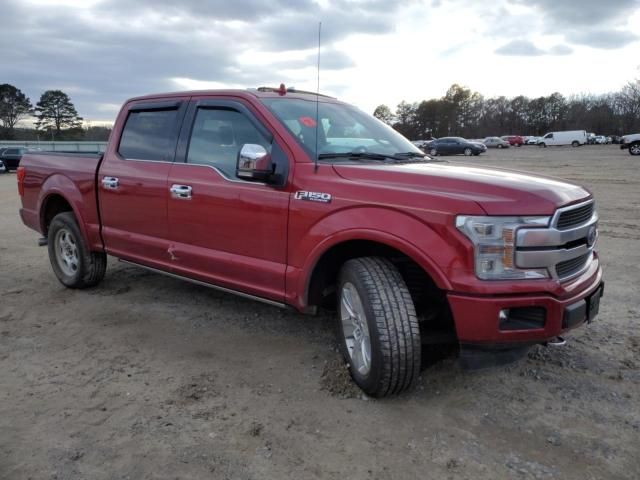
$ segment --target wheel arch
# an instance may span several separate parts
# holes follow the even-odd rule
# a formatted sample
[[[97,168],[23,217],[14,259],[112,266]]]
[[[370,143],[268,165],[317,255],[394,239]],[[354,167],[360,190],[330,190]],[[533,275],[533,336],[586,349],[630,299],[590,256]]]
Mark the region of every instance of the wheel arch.
[[[335,235],[321,243],[310,256],[307,265],[303,268],[301,305],[305,311],[321,305],[326,294],[326,289],[334,286],[340,268],[345,261],[354,258],[368,256],[381,256],[394,259],[398,262],[410,263],[421,270],[437,290],[450,290],[451,286],[446,276],[432,259],[413,245],[389,233],[378,231],[351,230]]]
[[[82,195],[75,184],[68,178],[62,175],[53,175],[46,180],[43,184],[40,191],[40,197],[38,202],[41,233],[46,237],[48,233],[49,226],[52,219],[58,214],[66,211],[73,212],[86,245],[91,245],[87,234],[85,220],[81,212],[80,207],[82,203]]]

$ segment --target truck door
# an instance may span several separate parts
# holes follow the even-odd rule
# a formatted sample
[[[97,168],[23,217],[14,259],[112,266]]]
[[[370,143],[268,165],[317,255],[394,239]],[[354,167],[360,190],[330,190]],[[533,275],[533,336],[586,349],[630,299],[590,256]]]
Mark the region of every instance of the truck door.
[[[178,150],[183,155],[170,168],[168,187],[171,191],[168,208],[170,237],[173,254],[173,271],[181,275],[235,290],[281,302],[284,300],[289,193],[287,189],[239,179],[235,174],[238,154],[243,144],[259,144],[273,154],[276,150],[282,154],[287,155],[274,139],[271,132],[258,120],[243,102],[228,100],[201,100],[192,102],[186,117]]]
[[[167,184],[168,175],[173,161],[181,123],[188,104],[188,97],[156,102],[133,102],[120,116],[112,134],[115,141],[110,142],[98,175],[99,204],[102,228],[102,235],[108,253],[127,260],[166,270],[171,265],[169,247],[167,217],[167,203],[169,194]]]

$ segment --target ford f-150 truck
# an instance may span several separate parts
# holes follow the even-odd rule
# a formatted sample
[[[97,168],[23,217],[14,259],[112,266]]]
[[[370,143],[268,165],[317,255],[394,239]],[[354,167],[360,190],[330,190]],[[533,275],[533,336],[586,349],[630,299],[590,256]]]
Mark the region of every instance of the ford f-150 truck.
[[[421,355],[437,343],[452,342],[460,347],[460,359],[468,368],[509,361],[536,344],[555,342],[565,332],[595,318],[603,291],[602,272],[595,247],[598,233],[594,197],[584,188],[560,180],[506,170],[443,162],[425,155],[397,132],[359,109],[329,97],[281,88],[211,91],[154,95],[127,100],[117,118],[105,154],[26,153],[17,174],[23,223],[42,234],[40,245],[47,245],[52,269],[61,283],[70,288],[94,287],[105,275],[107,255],[158,272],[311,314],[324,307],[336,310],[338,340],[354,381],[369,395],[381,397],[410,389],[420,374]]]

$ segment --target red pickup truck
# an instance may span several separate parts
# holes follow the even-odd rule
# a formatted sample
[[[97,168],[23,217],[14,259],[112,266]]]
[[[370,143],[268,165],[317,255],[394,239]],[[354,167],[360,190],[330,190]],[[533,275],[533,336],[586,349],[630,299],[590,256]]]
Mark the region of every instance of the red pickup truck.
[[[419,375],[423,350],[443,341],[458,344],[462,363],[469,368],[512,360],[533,344],[553,342],[561,333],[594,319],[604,287],[596,246],[598,218],[592,195],[584,188],[559,180],[505,170],[442,162],[428,157],[398,133],[359,109],[331,98],[280,87],[154,95],[128,100],[119,114],[104,155],[45,153],[25,153],[17,175],[23,223],[42,234],[56,278],[70,289],[96,286],[105,275],[107,255],[162,273],[310,314],[322,307],[336,309],[339,342],[354,381],[369,395],[384,396],[411,388]]]

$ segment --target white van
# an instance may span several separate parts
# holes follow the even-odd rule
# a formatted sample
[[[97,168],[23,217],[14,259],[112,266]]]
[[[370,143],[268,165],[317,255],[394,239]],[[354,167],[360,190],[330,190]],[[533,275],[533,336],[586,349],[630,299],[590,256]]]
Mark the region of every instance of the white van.
[[[546,134],[539,140],[538,145],[542,147],[552,146],[571,145],[575,147],[583,145],[587,143],[587,132],[583,130],[578,130],[574,131],[566,131],[550,132]]]

